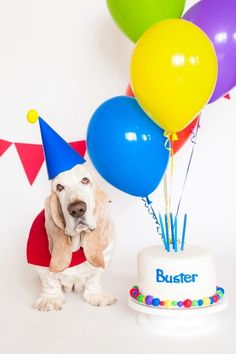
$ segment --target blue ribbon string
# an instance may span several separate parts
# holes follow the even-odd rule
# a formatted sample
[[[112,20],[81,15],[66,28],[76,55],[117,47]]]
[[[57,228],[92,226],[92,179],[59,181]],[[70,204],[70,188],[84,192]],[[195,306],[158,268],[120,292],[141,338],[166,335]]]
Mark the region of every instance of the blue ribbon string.
[[[153,208],[151,204],[152,204],[152,202],[147,195],[146,197],[142,198],[141,198],[144,203],[145,207],[150,215],[151,215],[154,220],[155,220],[156,228],[157,233],[161,236],[162,241],[164,244],[164,245],[166,249],[165,239],[164,241],[164,236],[161,232],[160,229],[161,227],[159,221]]]
[[[193,145],[188,164],[183,185],[182,190],[179,201],[176,213],[176,217],[177,217],[179,212],[183,196],[184,192],[184,191],[186,184],[190,169],[196,144],[197,142],[197,138],[198,132],[200,125],[200,118],[202,117],[199,117],[197,124],[196,131],[192,130],[192,134],[191,141]]]

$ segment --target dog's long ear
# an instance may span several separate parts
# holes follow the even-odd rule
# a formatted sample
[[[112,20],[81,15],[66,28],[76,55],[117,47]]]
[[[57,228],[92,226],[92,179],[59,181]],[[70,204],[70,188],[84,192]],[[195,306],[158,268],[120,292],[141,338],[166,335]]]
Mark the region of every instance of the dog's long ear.
[[[95,267],[98,267],[105,268],[105,263],[103,255],[103,250],[100,243],[99,236],[97,229],[90,232],[85,232],[83,238],[83,246],[84,252],[86,259],[89,263]]]
[[[49,267],[49,270],[53,272],[60,272],[66,269],[69,265],[71,261],[72,255],[72,251],[71,240],[69,236],[65,234],[64,229],[65,225],[65,221],[62,212],[61,208],[60,203],[55,192],[52,192],[51,196],[46,199],[45,206],[45,227],[47,232],[49,244],[49,248],[51,255],[51,259]]]
[[[50,198],[49,202],[50,212],[52,218],[54,222],[60,229],[64,230],[65,226],[65,221],[62,210],[61,205],[55,192],[52,192]]]
[[[92,231],[84,233],[83,240],[83,246],[85,255],[88,262],[94,266],[103,268],[105,267],[105,263],[103,255],[103,250],[108,246],[108,240],[107,235],[109,224],[109,219],[106,206],[110,201],[106,193],[101,190],[97,185],[95,188],[95,207],[94,211],[96,222],[96,229]]]

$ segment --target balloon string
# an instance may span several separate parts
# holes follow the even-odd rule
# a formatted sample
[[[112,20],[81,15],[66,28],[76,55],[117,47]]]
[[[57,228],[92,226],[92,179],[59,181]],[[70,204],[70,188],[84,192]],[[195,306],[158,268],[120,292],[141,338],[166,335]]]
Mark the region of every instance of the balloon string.
[[[168,177],[167,173],[165,173],[164,178],[164,198],[165,212],[167,219],[168,234],[169,234],[172,239],[173,237],[171,225],[171,218],[170,213],[171,215],[172,194],[173,177],[174,171],[174,156],[173,149],[171,149],[171,154],[170,169],[169,188],[168,190]]]
[[[169,211],[171,210],[172,198],[172,188],[173,182],[174,166],[174,156],[173,149],[171,149],[171,156],[170,173],[170,186],[169,191],[170,189],[169,194]]]
[[[171,152],[173,150],[171,146],[170,136],[171,138],[171,136],[168,131],[164,131],[163,135],[166,139],[164,146],[166,150],[170,151]]]
[[[167,173],[165,173],[164,178],[164,194],[165,212],[167,220],[168,235],[173,236],[171,230],[170,210],[171,206],[172,185],[174,165],[174,160],[173,156],[174,156],[173,148],[171,142],[172,138],[174,141],[179,139],[176,133],[172,134],[171,135],[168,131],[164,131],[163,136],[167,138],[164,145],[167,150],[170,151],[171,158],[170,169],[170,185],[169,194],[168,191],[168,180]]]
[[[190,169],[196,144],[197,142],[197,138],[200,125],[200,121],[201,117],[200,115],[199,118],[197,122],[196,128],[195,132],[193,128],[192,133],[191,141],[193,145],[192,148],[189,161],[188,163],[187,170],[185,176],[184,182],[183,184],[181,193],[177,209],[176,213],[176,217],[177,217],[179,212],[182,201],[183,196],[186,184]]]
[[[170,200],[168,196],[168,182],[167,173],[165,173],[164,180],[164,199],[165,209],[165,213],[167,220],[167,226],[166,226],[168,230],[167,231],[167,235],[171,236],[171,230],[170,213],[170,209],[169,202]],[[169,244],[169,239],[168,242]]]
[[[144,203],[145,207],[150,215],[151,215],[154,220],[155,220],[156,228],[157,233],[160,235],[162,240],[165,246],[164,235],[161,233],[160,228],[160,224],[155,212],[151,204],[153,203],[151,202],[147,195],[147,197],[143,198],[141,198]]]

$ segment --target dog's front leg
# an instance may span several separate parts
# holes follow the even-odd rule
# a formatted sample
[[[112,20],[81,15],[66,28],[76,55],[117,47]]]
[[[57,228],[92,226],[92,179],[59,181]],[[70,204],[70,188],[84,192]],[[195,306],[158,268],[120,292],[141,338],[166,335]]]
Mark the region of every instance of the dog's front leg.
[[[60,280],[56,278],[54,273],[47,271],[44,273],[39,273],[39,276],[41,280],[42,284],[42,291],[40,296],[34,305],[34,309],[35,308],[41,311],[60,310],[62,309],[65,302],[65,299],[62,290],[62,286]]]
[[[103,291],[102,286],[102,282],[101,280],[103,271],[98,269],[91,275],[91,276],[86,279],[85,284],[84,299],[91,304],[95,306],[103,306],[110,305],[114,304],[117,300],[116,298],[108,293]]]

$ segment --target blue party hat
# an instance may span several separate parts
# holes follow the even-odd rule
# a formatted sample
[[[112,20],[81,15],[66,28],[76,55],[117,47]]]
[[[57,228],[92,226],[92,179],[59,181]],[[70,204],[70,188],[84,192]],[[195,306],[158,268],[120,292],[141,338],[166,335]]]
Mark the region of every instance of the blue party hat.
[[[78,164],[83,164],[86,160],[81,156],[59,135],[40,117],[38,115],[37,111],[31,109],[28,113],[27,118],[30,123],[34,123],[37,121],[39,121],[44,152],[48,174],[49,179],[52,179],[62,172],[69,170]]]

